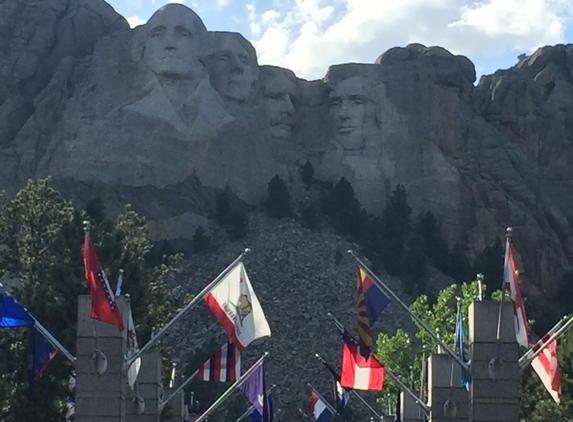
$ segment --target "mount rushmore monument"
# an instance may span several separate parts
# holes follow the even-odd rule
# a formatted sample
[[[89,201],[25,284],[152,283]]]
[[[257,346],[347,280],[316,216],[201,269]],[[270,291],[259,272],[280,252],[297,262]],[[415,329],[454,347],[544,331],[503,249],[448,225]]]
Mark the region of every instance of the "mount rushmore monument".
[[[543,47],[511,68],[477,79],[474,66],[466,57],[454,55],[442,48],[413,44],[384,51],[372,64],[352,63],[332,66],[321,80],[305,81],[286,68],[258,64],[255,49],[240,33],[210,32],[195,12],[181,4],[170,4],[158,10],[146,24],[130,30],[125,20],[101,0],[51,0],[47,1],[1,0],[0,5],[0,177],[2,188],[13,194],[30,178],[50,177],[67,198],[84,201],[100,194],[113,209],[127,202],[149,219],[155,239],[190,238],[198,224],[205,224],[214,193],[228,189],[250,206],[262,203],[270,179],[277,173],[292,187],[300,183],[300,169],[308,160],[313,166],[316,180],[335,183],[343,176],[350,181],[363,205],[372,213],[380,213],[396,184],[404,185],[414,212],[430,210],[436,215],[451,244],[462,244],[470,256],[504,235],[505,226],[513,226],[523,266],[530,271],[525,290],[541,293],[568,271],[573,257],[573,160],[573,45]]]

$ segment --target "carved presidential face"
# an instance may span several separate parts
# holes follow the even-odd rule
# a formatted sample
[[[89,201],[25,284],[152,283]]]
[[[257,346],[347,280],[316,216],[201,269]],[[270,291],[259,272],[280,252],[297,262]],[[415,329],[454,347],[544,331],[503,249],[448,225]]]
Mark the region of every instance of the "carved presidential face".
[[[170,79],[192,79],[200,80],[206,73],[205,64],[200,60],[201,50],[207,37],[207,32],[200,18],[192,11],[184,6],[176,4],[169,4],[156,12],[148,22],[148,36],[143,58],[148,67],[157,74]]]
[[[215,53],[213,67],[211,71],[211,82],[213,86],[222,96],[238,102],[245,102],[249,97],[251,93],[253,84],[257,78],[258,74],[258,68],[255,57],[241,44],[234,34],[224,34],[218,33],[214,35],[215,37]]]
[[[330,105],[330,110],[334,124],[334,136],[336,141],[341,145],[344,150],[356,150],[360,149],[364,146],[363,129],[365,117],[370,104],[369,98],[364,93],[363,85],[359,77],[352,77],[352,78],[341,81],[331,93],[329,97]]]
[[[271,137],[284,140],[290,139],[294,123],[294,107],[293,102],[295,101],[297,89],[295,81],[284,72],[279,71],[270,75],[263,81],[263,105],[270,129]]]

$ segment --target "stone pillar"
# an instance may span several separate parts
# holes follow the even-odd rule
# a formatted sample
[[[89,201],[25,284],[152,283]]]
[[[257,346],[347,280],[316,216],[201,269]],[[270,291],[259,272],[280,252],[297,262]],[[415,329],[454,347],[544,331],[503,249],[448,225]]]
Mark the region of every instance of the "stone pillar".
[[[161,352],[157,348],[153,348],[142,355],[141,367],[137,379],[137,393],[145,400],[145,408],[143,414],[138,415],[133,404],[133,400],[135,396],[134,392],[128,387],[127,401],[126,422],[159,422],[160,418],[159,406],[159,401],[162,391],[162,378],[161,374],[162,362]]]
[[[125,422],[125,413],[126,409],[125,396],[127,383],[123,368],[124,358],[126,351],[126,329],[120,333],[116,326],[96,320],[90,318],[91,302],[91,295],[81,295],[78,299],[78,314],[76,350],[77,354],[76,369],[76,405],[75,422]],[[92,364],[92,358],[96,344],[94,329],[97,331],[99,348],[107,356],[107,371],[100,376]],[[121,312],[124,317],[124,327],[128,327],[127,313],[124,312],[125,306],[125,301],[123,297],[117,297],[116,301]]]
[[[400,394],[400,410],[401,422],[420,422],[424,420],[424,415],[423,410],[413,397],[409,394],[402,391],[398,394]]]
[[[474,301],[469,308],[469,334],[472,381],[470,385],[470,413],[469,422],[517,422],[519,410],[519,377],[520,373],[518,365],[519,351],[515,336],[512,302],[503,302],[501,323],[502,327],[499,348],[496,341],[499,306],[499,301]],[[501,364],[496,372],[496,379],[491,378],[489,368],[492,360],[497,354]]]
[[[183,420],[184,414],[184,403],[185,393],[184,389],[183,389],[165,405],[165,413],[171,415],[171,421],[179,421]],[[175,390],[175,388],[171,389],[166,389],[165,398],[167,398],[171,396]]]
[[[468,422],[469,402],[469,392],[461,384],[461,367],[449,355],[443,354],[432,354],[428,359],[428,405],[431,409],[430,422],[449,422],[453,421],[464,422]],[[445,401],[454,402],[456,407],[455,416],[451,418],[445,413],[444,409]]]

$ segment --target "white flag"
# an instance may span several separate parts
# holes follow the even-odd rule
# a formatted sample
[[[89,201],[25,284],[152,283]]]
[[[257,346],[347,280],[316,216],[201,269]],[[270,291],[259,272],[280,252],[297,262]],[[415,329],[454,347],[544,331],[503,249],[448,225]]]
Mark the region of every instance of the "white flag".
[[[219,284],[206,295],[205,299],[210,308],[231,338],[236,347],[241,351],[249,344],[256,339],[272,335],[271,331],[260,304],[252,287],[242,262],[239,262],[226,276]]]
[[[136,354],[139,350],[136,335],[134,323],[130,308],[127,335],[127,355],[129,359]],[[129,386],[133,389],[141,366],[141,358],[137,358],[129,368],[127,374]]]
[[[557,344],[555,339],[531,362],[533,368],[540,378],[542,382],[556,403],[560,403],[561,393],[561,386],[557,353]]]

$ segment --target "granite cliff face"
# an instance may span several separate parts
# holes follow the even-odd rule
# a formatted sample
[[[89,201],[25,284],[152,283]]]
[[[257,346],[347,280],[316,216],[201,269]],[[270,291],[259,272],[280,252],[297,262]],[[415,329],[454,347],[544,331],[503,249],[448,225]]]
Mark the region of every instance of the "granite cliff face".
[[[265,195],[268,181],[277,173],[295,190],[300,186],[300,167],[310,160],[317,179],[334,183],[346,176],[369,212],[380,213],[393,187],[404,184],[414,211],[431,210],[436,215],[451,244],[463,244],[470,258],[504,232],[506,226],[513,226],[527,296],[553,290],[572,262],[573,185],[573,45],[544,47],[512,68],[484,77],[475,86],[475,69],[469,60],[440,48],[413,44],[385,52],[372,64],[333,65],[322,80],[305,81],[286,69],[258,65],[255,49],[239,33],[209,32],[195,13],[183,5],[171,4],[157,11],[147,24],[131,30],[109,5],[100,0],[0,0],[0,184],[11,194],[29,179],[51,175],[56,186],[68,197],[81,202],[100,194],[113,210],[128,201],[150,220],[150,227],[156,239],[190,238],[198,224],[207,225],[207,214],[213,203],[213,194],[228,187],[244,202],[257,206]]]

